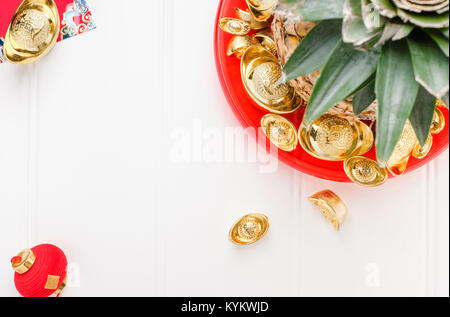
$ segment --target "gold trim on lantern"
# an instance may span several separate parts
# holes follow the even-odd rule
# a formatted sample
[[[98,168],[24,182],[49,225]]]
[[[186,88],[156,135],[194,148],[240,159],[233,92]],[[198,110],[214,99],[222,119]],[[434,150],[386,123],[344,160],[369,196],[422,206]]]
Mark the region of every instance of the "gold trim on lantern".
[[[258,44],[248,48],[243,55],[241,61],[241,74],[244,86],[252,99],[261,107],[271,112],[279,114],[284,114],[294,112],[302,105],[302,98],[296,94],[294,88],[287,84],[277,84],[282,75],[282,70],[278,60],[275,56]]]
[[[247,245],[252,244],[260,240],[267,232],[269,228],[269,224],[268,217],[262,214],[256,213],[254,214],[249,214],[243,217],[236,222],[232,227],[229,233],[229,240],[233,243],[239,245]]]
[[[244,52],[251,46],[255,44],[255,40],[251,37],[247,35],[243,35],[245,36],[234,36],[230,41],[227,51],[227,56],[231,56],[233,55],[238,58],[241,58]]]
[[[329,114],[325,114],[317,120],[307,125],[303,120],[298,133],[299,140],[303,149],[311,155],[322,160],[335,161],[342,161],[352,156],[365,154],[372,148],[374,141],[374,137],[370,127],[358,120],[352,124],[345,118]]]
[[[379,186],[383,184],[387,181],[388,177],[388,172],[386,168],[383,168],[375,161],[366,157],[360,156],[355,156],[347,159],[344,163],[344,168],[345,172],[350,179],[355,183],[361,185],[371,187],[375,187]]]
[[[418,142],[415,132],[409,120],[408,120],[405,125],[403,132],[397,144],[391,157],[387,163],[387,167],[390,172],[395,176],[399,176],[403,174],[406,170],[409,160],[413,151],[415,147]]]
[[[412,152],[412,156],[417,159],[424,159],[430,152],[432,148],[433,144],[433,138],[430,134],[424,146],[422,146],[418,141],[416,144]]]
[[[318,207],[321,214],[328,219],[336,230],[340,230],[348,214],[348,210],[346,206],[339,196],[330,190],[326,190],[318,193],[308,198],[308,200]]]
[[[251,27],[249,23],[242,20],[233,18],[226,17],[219,20],[219,27],[224,31],[231,34],[236,35],[245,35],[249,33],[251,29]]]
[[[287,119],[279,115],[273,114],[266,114],[261,120],[261,126],[265,134],[269,139],[275,145],[282,150],[287,151],[292,151],[296,149],[298,142],[298,138],[296,129],[294,125]]]
[[[272,15],[276,6],[278,1],[276,0],[246,0],[247,4],[249,8],[250,12],[255,20],[263,22],[268,20]]]
[[[53,46],[56,43],[59,33],[60,22],[58,10],[53,0],[24,0],[15,13],[11,21],[6,34],[4,44],[4,53],[5,57],[9,62],[17,64],[24,64],[32,62],[46,54]]]
[[[238,18],[250,24],[251,28],[254,30],[258,30],[263,29],[268,27],[268,22],[266,21],[263,22],[255,20],[251,14],[250,13],[239,8],[236,8],[235,10]]]
[[[431,133],[434,134],[438,134],[442,132],[444,130],[446,123],[445,117],[440,109],[436,108],[434,114],[433,120],[432,122]]]
[[[16,257],[17,258],[21,260],[18,263],[12,262],[12,267],[17,273],[22,274],[26,273],[33,265],[36,259],[36,257],[31,249],[25,249],[19,253]]]
[[[258,40],[261,45],[275,56],[277,56],[277,47],[275,42],[270,32],[266,30],[262,30],[255,34],[254,37],[257,41]]]

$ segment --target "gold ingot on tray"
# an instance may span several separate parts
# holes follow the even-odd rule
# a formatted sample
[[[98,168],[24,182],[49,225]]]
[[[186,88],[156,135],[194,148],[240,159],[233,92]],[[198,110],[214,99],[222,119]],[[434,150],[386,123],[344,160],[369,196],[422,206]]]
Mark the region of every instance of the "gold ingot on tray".
[[[267,21],[262,22],[260,21],[255,20],[251,14],[250,13],[239,8],[236,8],[236,14],[238,18],[245,21],[246,22],[248,22],[253,30],[258,30],[266,28],[269,26]]]
[[[388,177],[388,172],[386,168],[381,168],[379,164],[375,161],[366,157],[360,156],[355,156],[347,159],[344,163],[344,169],[347,175],[354,183],[365,186],[371,187],[375,187],[379,186],[383,184],[387,181]]]
[[[261,30],[263,31],[260,31],[254,35],[254,38],[259,41],[261,45],[275,56],[277,56],[277,47],[275,42],[272,36],[269,31],[265,30]]]
[[[409,120],[408,120],[405,125],[403,132],[397,144],[391,157],[387,163],[387,168],[394,176],[398,176],[403,175],[405,171],[412,153],[415,147],[419,142],[417,138],[414,130]]]
[[[267,232],[269,228],[269,224],[268,217],[262,214],[256,214],[249,214],[243,217],[236,222],[231,229],[229,233],[229,240],[234,243],[238,245],[248,245],[256,242],[260,240]]]
[[[431,132],[433,134],[438,134],[442,132],[444,130],[446,123],[445,117],[440,109],[436,108],[435,111],[432,123]]]
[[[282,70],[277,58],[267,50],[258,44],[248,48],[243,55],[241,61],[241,74],[244,86],[252,99],[260,106],[266,110],[274,113],[283,114],[294,112],[301,106],[302,102],[301,97],[297,95],[293,87],[288,84],[277,84],[282,74]]]
[[[329,190],[325,190],[314,195],[308,198],[313,204],[317,206],[321,214],[328,219],[336,230],[340,230],[340,229],[346,218],[348,214],[348,210],[346,206],[342,200],[333,192]]]
[[[60,22],[58,10],[53,0],[24,0],[15,13],[11,21],[5,37],[4,48],[4,54],[7,60],[16,64],[24,64],[32,62],[46,54],[53,46],[57,40],[59,32]]]
[[[317,120],[309,124],[302,122],[298,135],[300,143],[304,150],[314,157],[324,160],[333,161],[342,161],[352,156],[362,155],[366,153],[372,148],[374,141],[374,137],[371,129],[367,125],[357,119],[351,124],[347,119],[337,116],[329,114],[325,114]]]
[[[433,144],[433,137],[430,135],[427,140],[424,146],[420,146],[422,145],[418,142],[416,144],[412,152],[412,156],[417,159],[424,159],[430,152],[432,148]]]
[[[241,58],[243,54],[248,48],[256,43],[256,40],[252,38],[253,37],[246,35],[242,35],[244,36],[234,36],[230,41],[227,51],[227,56],[231,56],[233,55],[237,57],[237,58]]]
[[[295,127],[290,121],[283,117],[279,115],[273,114],[266,114],[261,120],[261,126],[264,132],[271,142],[275,145],[282,150],[287,151],[292,151],[296,149],[298,143],[298,139],[297,132]]]
[[[251,14],[255,20],[263,22],[268,20],[271,17],[278,2],[277,0],[246,0],[248,6]]]
[[[249,33],[251,29],[251,27],[249,23],[245,21],[238,19],[226,17],[222,18],[219,22],[219,27],[224,31],[231,34],[236,35],[245,35]]]

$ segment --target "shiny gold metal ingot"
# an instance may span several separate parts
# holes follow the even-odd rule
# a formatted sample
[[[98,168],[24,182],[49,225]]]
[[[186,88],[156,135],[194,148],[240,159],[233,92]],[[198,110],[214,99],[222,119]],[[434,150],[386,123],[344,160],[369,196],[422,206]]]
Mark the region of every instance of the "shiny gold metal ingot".
[[[36,257],[31,249],[26,249],[22,251],[15,257],[11,260],[12,267],[17,273],[22,274],[26,273],[33,265],[36,259]]]
[[[60,22],[58,10],[53,0],[24,0],[15,13],[11,21],[5,37],[4,48],[4,54],[7,60],[16,64],[24,64],[32,62],[46,54],[53,46],[57,40],[59,32]]]
[[[245,21],[238,19],[226,17],[222,18],[219,22],[219,27],[224,31],[231,34],[236,35],[245,35],[249,33],[251,29],[251,27],[249,23]]]
[[[313,204],[317,206],[322,215],[328,219],[336,230],[340,230],[340,229],[346,218],[348,214],[348,210],[346,206],[342,200],[333,192],[329,190],[325,190],[314,195],[308,198]]]
[[[431,132],[433,134],[438,134],[442,132],[444,130],[446,123],[445,117],[440,109],[436,108],[435,111],[432,123]]]
[[[344,169],[347,175],[354,183],[365,186],[371,187],[375,187],[379,186],[383,184],[387,181],[388,177],[388,172],[386,168],[383,168],[375,161],[366,157],[360,156],[355,156],[347,159],[344,163]]]
[[[256,44],[256,40],[254,40],[251,36],[245,35],[243,36],[234,36],[230,41],[227,51],[227,56],[231,56],[233,55],[238,58],[241,58],[244,52],[251,46],[255,44]]]
[[[251,14],[250,13],[239,8],[236,8],[236,14],[238,18],[247,22],[248,22],[253,30],[258,30],[266,28],[269,26],[268,22],[266,21],[263,22],[255,20]]]
[[[278,2],[277,0],[246,0],[247,4],[249,8],[250,12],[255,20],[264,22],[265,21],[266,21],[271,17]]]
[[[292,151],[296,149],[298,143],[298,139],[297,132],[295,127],[290,121],[283,117],[279,115],[273,114],[266,114],[261,120],[261,126],[263,130],[266,135],[270,140],[275,145],[282,150],[287,151]]]
[[[427,140],[424,146],[420,146],[422,145],[418,142],[416,144],[412,152],[412,156],[417,159],[424,159],[430,152],[432,148],[433,144],[433,137],[430,135]]]
[[[266,30],[261,30],[263,31],[260,31],[254,35],[254,38],[259,41],[261,45],[275,56],[277,56],[277,47],[275,42],[270,32]]]
[[[248,245],[256,242],[260,240],[267,232],[269,228],[269,224],[268,217],[262,214],[248,214],[240,219],[234,224],[229,233],[229,240],[234,243],[238,245]]]
[[[387,168],[394,176],[398,176],[403,175],[405,171],[412,153],[415,147],[419,142],[417,138],[414,130],[409,120],[408,120],[405,125],[403,132],[397,144],[391,157],[387,163]]]
[[[294,112],[302,105],[302,99],[295,92],[294,88],[287,84],[277,84],[282,74],[282,70],[277,58],[267,50],[258,44],[248,48],[243,55],[241,61],[241,74],[244,86],[252,99],[260,106],[266,110],[274,113],[283,114]]]
[[[362,155],[366,153],[372,148],[374,141],[374,137],[370,127],[358,120],[354,120],[353,124],[344,118],[329,114],[325,114],[317,120],[309,124],[302,122],[298,135],[301,145],[306,152],[315,157],[323,160],[334,161],[342,161],[352,156]]]

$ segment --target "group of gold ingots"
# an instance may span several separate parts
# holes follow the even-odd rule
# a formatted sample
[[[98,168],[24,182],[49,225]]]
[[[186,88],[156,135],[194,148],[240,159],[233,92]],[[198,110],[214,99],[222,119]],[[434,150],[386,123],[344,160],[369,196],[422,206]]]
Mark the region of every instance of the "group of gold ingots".
[[[269,228],[269,220],[266,215],[258,213],[246,215],[239,219],[232,227],[229,233],[229,240],[233,243],[239,245],[247,245],[252,244],[260,240],[267,232]],[[345,220],[348,214],[348,209],[342,200],[333,192],[329,190],[326,190],[309,197],[309,201],[313,203],[324,217],[332,224],[333,228],[339,231]]]
[[[53,0],[24,0],[16,11],[11,21],[6,34],[4,44],[4,56],[9,62],[17,64],[24,64],[32,62],[46,54],[53,46],[56,42],[59,34],[60,20],[57,6]]]
[[[291,113],[297,110],[304,102],[301,98],[289,84],[278,84],[283,72],[277,56],[277,48],[269,28],[269,20],[273,13],[277,2],[276,0],[246,0],[248,7],[248,11],[236,8],[236,18],[227,17],[220,20],[219,25],[222,30],[233,35],[228,45],[227,54],[241,59],[241,76],[245,89],[258,106],[270,112],[261,119],[261,127],[270,141],[284,151],[294,151],[299,144],[309,154],[321,160],[334,161],[344,161],[343,167],[348,177],[356,184],[367,186],[379,186],[385,183],[390,171],[395,177],[403,174],[411,156],[420,159],[425,158],[431,149],[434,138],[430,135],[426,144],[421,146],[409,121],[405,124],[405,129],[393,155],[386,167],[382,167],[376,161],[364,156],[374,146],[374,135],[370,126],[356,118],[351,122],[346,118],[335,115],[325,114],[314,122],[301,124],[298,131],[292,122],[280,115]],[[433,123],[432,135],[442,131],[445,126],[445,118],[437,107]]]

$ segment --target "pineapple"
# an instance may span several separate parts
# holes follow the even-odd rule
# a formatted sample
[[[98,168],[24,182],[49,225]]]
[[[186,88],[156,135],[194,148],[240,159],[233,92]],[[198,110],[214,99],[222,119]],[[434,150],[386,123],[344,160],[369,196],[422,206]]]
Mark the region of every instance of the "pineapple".
[[[376,121],[377,138],[376,144],[378,162],[383,165],[388,162],[401,136],[405,125],[409,120],[421,145],[425,145],[429,136],[436,103],[440,99],[448,107],[449,87],[449,0],[280,0],[272,27],[283,66],[283,81],[291,83],[308,102],[304,120],[309,123],[325,113],[335,111]]]
[[[296,21],[281,14],[274,14],[272,26],[273,37],[277,47],[277,55],[282,65],[285,65],[287,61],[295,50],[301,41],[316,24],[313,22],[308,22]],[[353,122],[356,118],[373,122],[376,120],[375,106],[376,102],[371,105],[363,112],[355,116],[352,105],[352,97],[339,102],[327,112],[330,114],[345,117],[348,121]],[[289,83],[304,100],[308,101],[311,95],[312,89],[321,71],[314,71],[316,72],[291,80]]]

